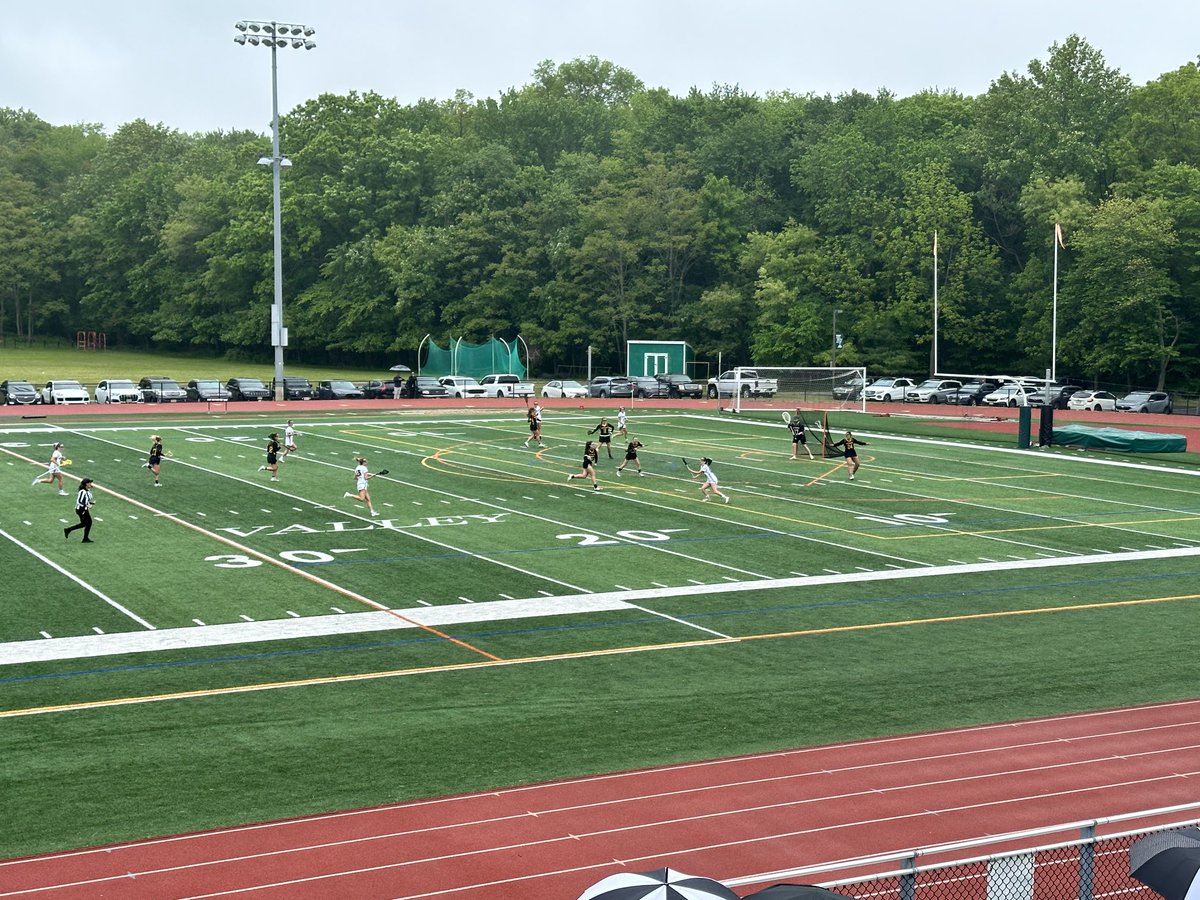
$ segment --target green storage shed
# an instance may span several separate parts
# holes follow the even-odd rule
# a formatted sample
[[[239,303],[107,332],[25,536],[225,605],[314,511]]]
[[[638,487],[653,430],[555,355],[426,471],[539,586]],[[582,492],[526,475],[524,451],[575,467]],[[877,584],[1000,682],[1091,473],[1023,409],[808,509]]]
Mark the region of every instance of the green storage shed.
[[[633,376],[649,376],[672,373],[694,375],[694,350],[684,341],[646,341],[636,340],[627,342],[627,374]]]

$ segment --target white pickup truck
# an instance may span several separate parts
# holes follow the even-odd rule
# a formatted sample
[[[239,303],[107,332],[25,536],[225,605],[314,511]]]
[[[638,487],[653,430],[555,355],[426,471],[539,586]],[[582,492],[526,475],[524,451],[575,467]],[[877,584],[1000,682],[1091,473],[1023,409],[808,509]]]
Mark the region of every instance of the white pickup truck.
[[[480,379],[480,384],[484,389],[486,397],[494,398],[517,397],[534,397],[534,384],[527,382],[522,382],[516,374],[489,374]]]
[[[709,379],[707,383],[707,398],[730,397],[739,389],[742,397],[758,397],[771,398],[778,392],[778,383],[776,379],[760,378],[755,369],[741,369],[740,386],[735,372],[731,370]]]

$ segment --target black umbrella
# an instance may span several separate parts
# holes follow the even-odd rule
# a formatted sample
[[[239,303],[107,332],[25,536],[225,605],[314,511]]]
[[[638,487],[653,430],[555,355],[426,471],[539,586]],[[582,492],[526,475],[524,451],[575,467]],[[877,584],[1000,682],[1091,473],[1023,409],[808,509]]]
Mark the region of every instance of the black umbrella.
[[[840,894],[819,886],[780,883],[746,896],[743,900],[832,900],[847,900],[847,895]]]
[[[1168,900],[1180,900],[1200,896],[1200,828],[1190,827],[1179,830],[1152,834],[1137,841],[1130,848],[1130,875],[1154,890]]]
[[[588,889],[580,896],[579,900],[739,900],[738,896],[719,882],[708,878],[687,875],[668,868],[664,868],[644,873],[619,873],[603,879]]]

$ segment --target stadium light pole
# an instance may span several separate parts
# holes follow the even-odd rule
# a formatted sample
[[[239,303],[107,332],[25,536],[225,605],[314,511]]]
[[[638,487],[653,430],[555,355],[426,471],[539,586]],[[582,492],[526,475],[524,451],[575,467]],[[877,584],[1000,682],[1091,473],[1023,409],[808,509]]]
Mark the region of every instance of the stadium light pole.
[[[831,357],[830,368],[836,368],[837,339],[837,316],[841,311],[834,306],[832,320],[833,320],[832,333]]]
[[[287,48],[312,50],[317,45],[312,39],[316,29],[302,24],[244,20],[236,23],[234,40],[238,45],[265,46],[271,50],[272,125],[272,156],[258,159],[258,164],[271,166],[273,185],[273,228],[274,296],[271,317],[271,333],[274,350],[275,400],[285,400],[283,351],[288,342],[283,316],[280,168],[290,166],[291,162],[280,154],[277,73],[277,49]]]

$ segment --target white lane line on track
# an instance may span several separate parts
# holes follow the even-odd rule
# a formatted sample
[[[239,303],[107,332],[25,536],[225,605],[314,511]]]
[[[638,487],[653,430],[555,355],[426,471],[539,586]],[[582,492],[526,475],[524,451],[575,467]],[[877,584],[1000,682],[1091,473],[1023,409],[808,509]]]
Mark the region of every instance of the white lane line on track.
[[[990,732],[1018,735],[1021,730],[1062,723],[1079,723],[1094,719],[1107,730],[1027,741],[1021,740],[944,753],[921,753],[832,769],[819,759],[807,769],[783,777],[809,777],[830,772],[856,772],[907,765],[923,765],[942,760],[1018,752],[1022,750],[1107,739],[1200,726],[1200,699],[1090,712],[846,742],[588,776],[487,791],[355,809],[158,838],[133,843],[60,852],[0,862],[0,869],[98,855],[107,857],[146,848],[329,823],[372,816],[386,816],[428,808],[462,805],[512,796],[533,797],[604,783],[648,781],[652,787],[674,772],[717,771],[770,760],[806,758],[853,749],[899,747],[914,747],[966,735],[981,735]],[[555,812],[585,809],[687,793],[683,790],[627,793],[612,801],[541,807],[531,799],[525,804],[529,814],[540,816]],[[1120,728],[1119,718],[1180,709],[1195,717],[1189,720],[1129,728]],[[778,775],[761,778],[728,780],[694,789],[700,791],[755,785],[779,780]],[[498,816],[464,821],[450,828],[504,821],[513,816]],[[1167,753],[1186,748],[1173,747],[1154,752]]]
[[[830,802],[842,803],[866,796],[875,797],[891,791],[926,789],[986,780],[1005,775],[1022,775],[1077,764],[1069,762],[1003,772],[914,783],[891,789],[872,788],[824,796],[661,819],[646,823],[637,822],[593,831],[579,831],[532,841],[492,845],[488,847],[339,871],[330,871],[304,878],[244,885],[227,890],[189,896],[182,900],[198,900],[323,881],[350,876],[447,861],[555,845],[620,834],[674,827],[736,815],[744,815]],[[1082,794],[1095,791],[1146,785],[1170,779],[1200,776],[1200,771],[1189,771],[1026,795],[955,806],[938,807],[817,827],[757,835],[674,850],[672,856],[731,847],[748,846],[811,834],[981,809]],[[209,866],[283,857],[302,852],[317,851],[442,830],[435,826],[250,854],[65,883],[58,887],[78,887],[170,873],[193,870]],[[40,888],[0,893],[0,897],[17,896],[46,889]],[[651,856],[622,859],[623,864],[662,857],[661,851]],[[500,817],[499,822],[529,818],[529,813]],[[542,872],[525,876],[519,880],[533,880],[555,874]],[[590,867],[612,867],[612,860],[604,860]],[[1109,762],[1119,757],[1110,757],[1081,763]],[[403,896],[409,898],[433,896],[436,892]],[[462,884],[442,893],[466,889]]]

